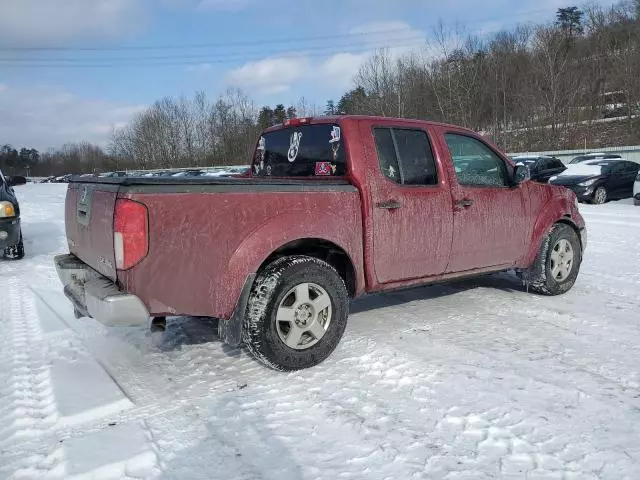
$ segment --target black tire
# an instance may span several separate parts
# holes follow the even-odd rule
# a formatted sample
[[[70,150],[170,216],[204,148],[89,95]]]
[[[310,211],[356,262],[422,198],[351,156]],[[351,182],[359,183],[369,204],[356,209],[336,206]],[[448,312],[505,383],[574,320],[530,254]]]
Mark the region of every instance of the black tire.
[[[349,307],[349,297],[344,281],[333,267],[324,261],[315,258],[302,256],[291,256],[276,260],[259,273],[252,288],[247,307],[243,328],[243,340],[250,351],[260,361],[271,368],[281,371],[290,371],[308,368],[320,364],[334,351],[340,341],[346,327]],[[330,298],[332,314],[330,322],[323,336],[312,346],[303,350],[297,350],[286,345],[279,336],[276,325],[276,312],[284,298],[291,289],[303,283],[313,283],[324,289]]]
[[[524,277],[527,282],[530,289],[537,293],[550,296],[559,295],[565,293],[572,288],[578,276],[582,258],[582,248],[580,240],[574,229],[567,224],[557,223],[551,230],[543,241],[539,251],[533,264],[529,270],[525,273]],[[566,240],[570,243],[574,253],[574,257],[569,275],[563,281],[558,281],[551,273],[551,253],[553,249],[562,238]]]
[[[3,254],[3,258],[10,260],[20,260],[24,258],[25,254],[24,246],[23,242],[22,233],[20,233],[20,239],[18,244],[11,246],[5,248]]]
[[[605,187],[601,186],[594,191],[592,201],[593,204],[603,204],[607,202],[608,198],[608,193]],[[598,192],[602,192],[603,197],[599,197]]]

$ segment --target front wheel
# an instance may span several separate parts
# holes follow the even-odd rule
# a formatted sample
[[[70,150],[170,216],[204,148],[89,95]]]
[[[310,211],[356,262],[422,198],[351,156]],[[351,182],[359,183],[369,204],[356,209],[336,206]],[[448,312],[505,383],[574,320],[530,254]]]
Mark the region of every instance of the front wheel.
[[[279,259],[270,264],[256,279],[249,298],[243,329],[243,340],[254,356],[263,363],[277,370],[290,371],[312,367],[324,361],[336,348],[345,330],[348,316],[349,298],[344,281],[330,264],[316,258],[300,256],[292,256]]]
[[[582,259],[582,248],[580,240],[574,229],[568,225],[559,223],[554,226],[544,240],[533,264],[526,274],[529,287],[535,292],[545,295],[558,295],[567,292],[574,284],[578,275]]]
[[[7,247],[4,249],[3,256],[5,259],[12,260],[19,260],[25,257],[25,253],[24,246],[23,242],[22,233],[20,233],[20,238],[18,244]]]
[[[606,203],[608,196],[608,195],[607,191],[605,187],[598,187],[595,191],[593,197],[593,203],[596,204],[602,204]]]

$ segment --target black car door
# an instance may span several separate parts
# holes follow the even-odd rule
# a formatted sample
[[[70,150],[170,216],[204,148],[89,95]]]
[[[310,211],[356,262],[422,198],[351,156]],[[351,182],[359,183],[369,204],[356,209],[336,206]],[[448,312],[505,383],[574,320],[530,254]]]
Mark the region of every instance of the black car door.
[[[535,164],[535,177],[538,182],[544,183],[548,182],[548,181],[551,176],[548,171],[548,160],[544,158],[539,158]]]
[[[625,184],[624,178],[625,172],[625,162],[617,161],[612,163],[608,168],[610,173],[606,186],[609,199],[615,199],[621,198],[624,194]]]
[[[552,165],[551,160],[546,158],[540,158],[536,163],[537,172],[536,173],[536,180],[542,183],[547,183],[552,176],[555,175]]]
[[[549,177],[557,175],[563,172],[567,168],[560,160],[556,158],[553,158],[549,160]]]

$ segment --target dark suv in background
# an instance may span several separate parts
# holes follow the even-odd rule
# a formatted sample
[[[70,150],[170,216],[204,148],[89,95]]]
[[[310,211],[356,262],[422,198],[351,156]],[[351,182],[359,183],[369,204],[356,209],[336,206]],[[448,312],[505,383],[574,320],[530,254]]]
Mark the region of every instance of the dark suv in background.
[[[26,178],[17,176],[11,177],[5,177],[0,170],[0,249],[4,258],[11,259],[20,259],[24,257],[24,250],[19,216],[20,214],[19,205],[13,187],[17,185],[22,185],[26,183]]]
[[[555,157],[543,155],[522,155],[511,158],[516,164],[521,163],[529,167],[531,174],[531,180],[542,183],[547,183],[551,177],[555,176],[563,172],[567,168],[562,161]]]

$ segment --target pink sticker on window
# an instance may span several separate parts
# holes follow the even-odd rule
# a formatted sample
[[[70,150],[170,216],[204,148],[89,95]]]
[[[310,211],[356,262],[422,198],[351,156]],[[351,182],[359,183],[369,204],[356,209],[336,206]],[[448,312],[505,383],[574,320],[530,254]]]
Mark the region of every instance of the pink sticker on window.
[[[332,174],[332,167],[330,163],[331,162],[316,162],[315,167],[315,175],[318,176],[328,176]]]

